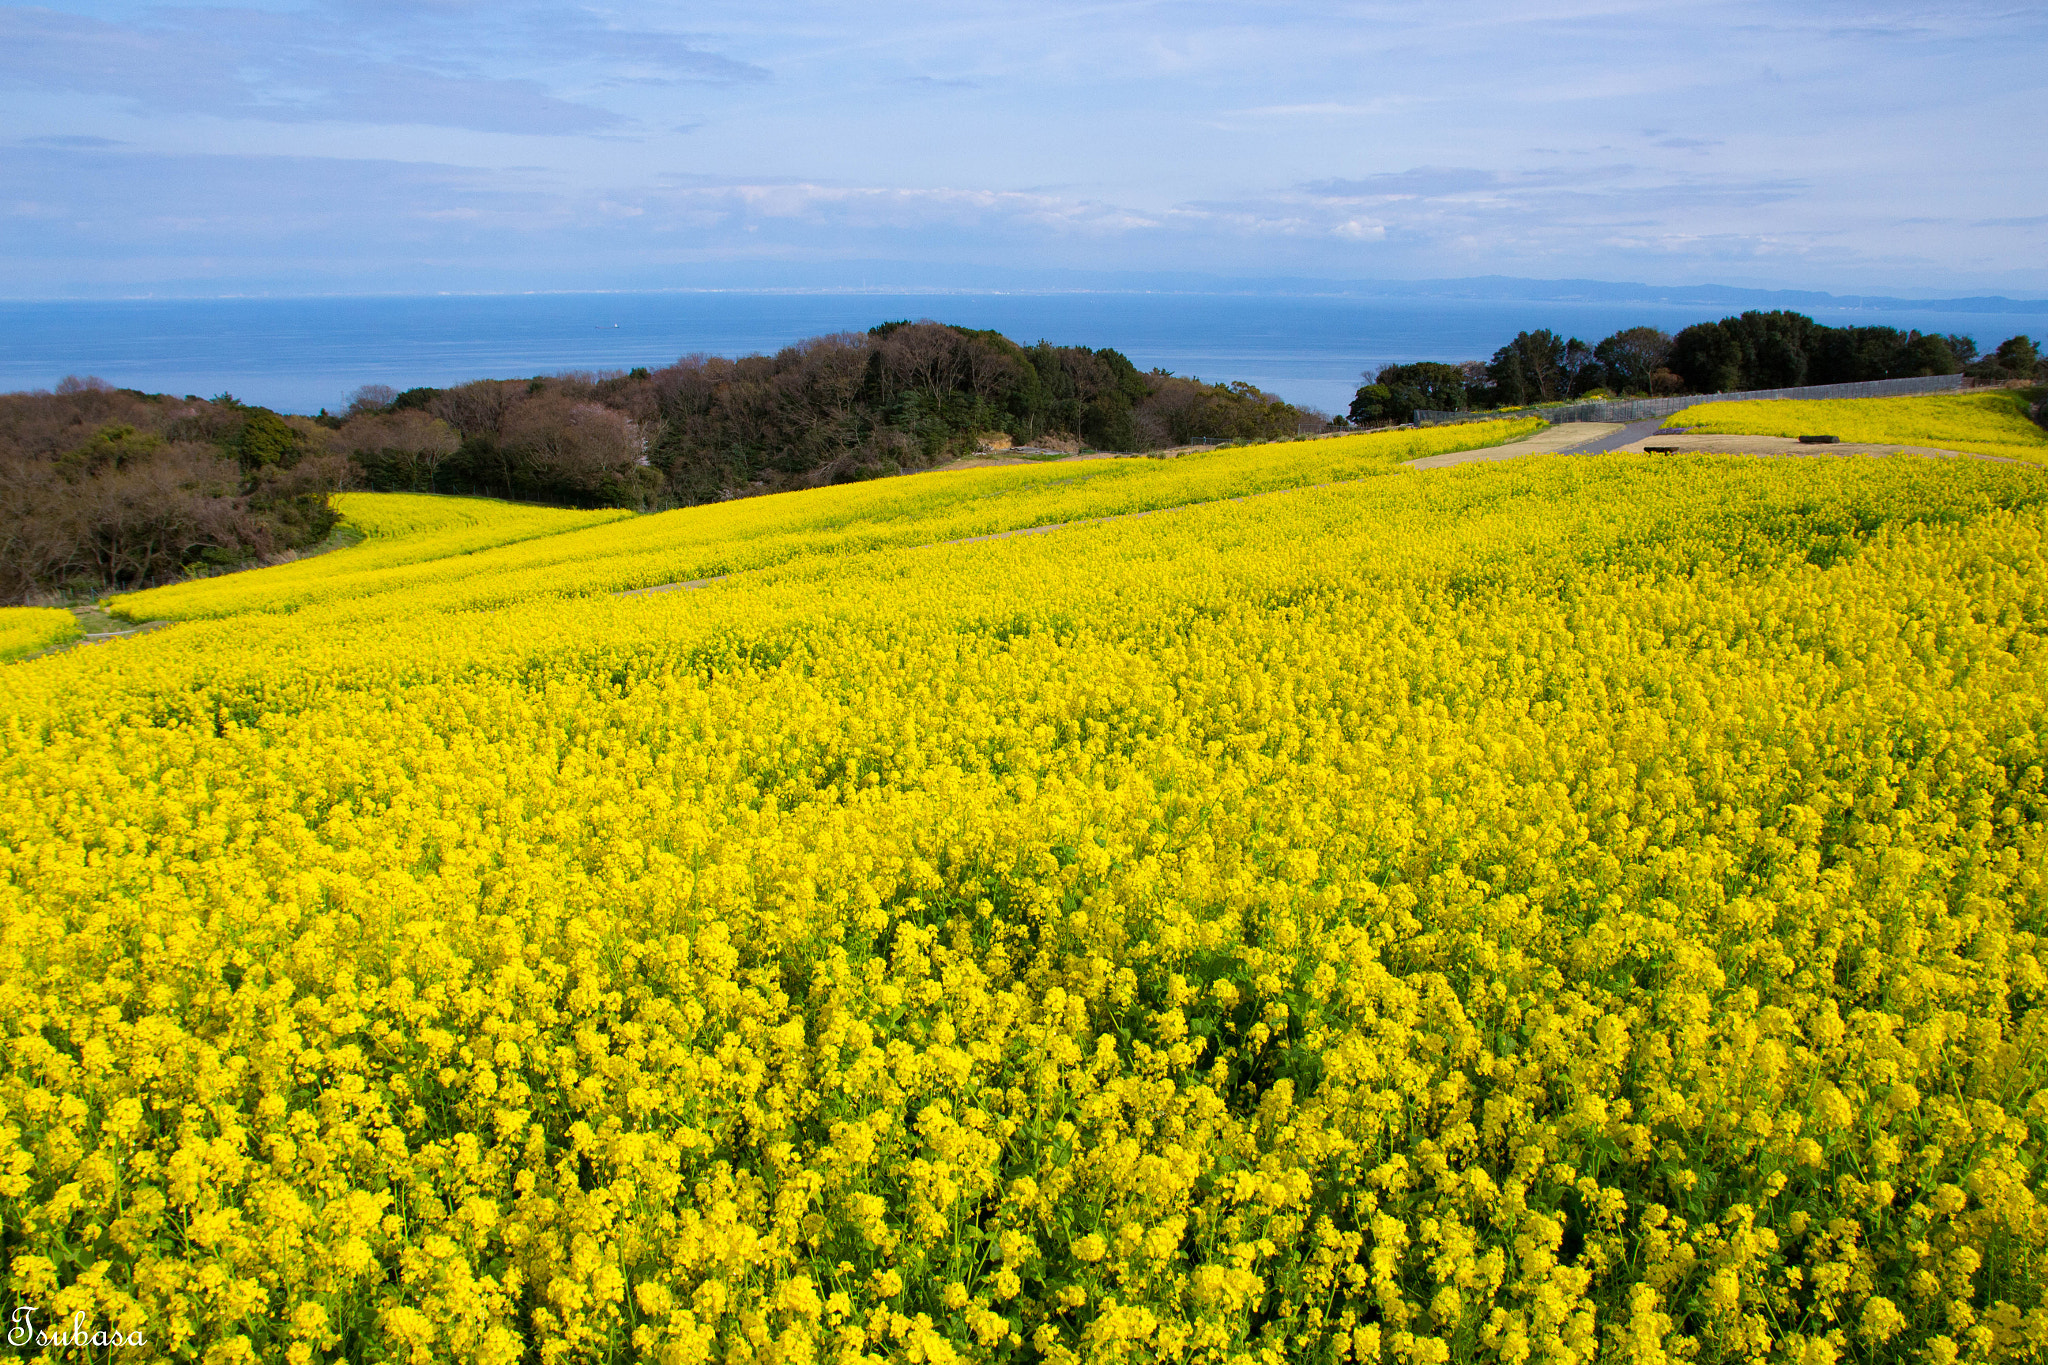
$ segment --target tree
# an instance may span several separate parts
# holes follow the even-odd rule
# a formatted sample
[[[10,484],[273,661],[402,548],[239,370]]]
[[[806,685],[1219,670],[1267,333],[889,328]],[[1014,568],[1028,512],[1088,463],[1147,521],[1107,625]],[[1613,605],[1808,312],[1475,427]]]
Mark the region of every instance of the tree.
[[[233,403],[150,396],[80,379],[58,393],[0,395],[0,592],[14,602],[42,594],[138,587],[175,578],[197,564],[230,567],[324,539],[334,521],[327,494],[346,484],[347,461],[313,448],[328,433],[307,421]]]
[[[361,468],[368,486],[378,491],[438,492],[438,476],[442,467],[460,448],[461,436],[445,422],[416,409],[389,413],[373,412],[349,419],[334,439]]]
[[[1956,374],[1962,366],[1946,338],[1940,335],[1913,333],[1903,349],[1900,377],[1917,377]]]
[[[1413,408],[1402,409],[1390,385],[1373,381],[1357,389],[1348,411],[1349,421],[1361,425],[1411,421]]]
[[[1680,377],[1687,391],[1697,393],[1736,392],[1742,385],[1742,348],[1730,320],[1695,324],[1680,331],[1673,339],[1668,367]]]
[[[639,471],[648,464],[644,434],[627,415],[597,403],[579,401],[561,388],[553,388],[514,407],[505,420],[501,439],[512,484],[530,496],[536,494],[556,500],[598,505],[636,506],[644,500]]]
[[[1521,406],[1565,397],[1565,341],[1547,329],[1521,332],[1507,345],[1499,349],[1486,367],[1495,406]]]
[[[357,416],[365,413],[380,412],[389,409],[398,398],[398,392],[391,385],[371,383],[360,386],[350,394],[345,410],[346,416]]]
[[[1118,401],[1118,395],[1105,395],[1091,400],[1083,412],[1080,435],[1088,445],[1098,450],[1127,451],[1138,447],[1138,431],[1134,409],[1128,401]]]
[[[2039,347],[2032,339],[2024,335],[2016,335],[1999,344],[1994,354],[2001,367],[2009,375],[2016,378],[2031,378],[2041,362]]]
[[[1744,372],[1739,382],[1743,388],[1767,389],[1797,387],[1808,383],[1809,360],[1800,336],[1792,330],[1779,327],[1756,328],[1757,334],[1743,339],[1747,342]]]
[[[1662,330],[1647,325],[1618,330],[1597,344],[1593,352],[1609,386],[1618,392],[1648,394],[1654,390],[1654,374],[1666,367],[1672,352],[1673,338]]]
[[[1560,366],[1564,377],[1564,397],[1574,396],[1593,386],[1595,382],[1592,377],[1597,371],[1594,348],[1575,336],[1565,342]]]
[[[1356,394],[1349,410],[1350,421],[1365,424],[1384,422],[1406,423],[1414,420],[1416,410],[1463,411],[1469,406],[1466,374],[1460,366],[1435,362],[1384,365]]]
[[[272,466],[288,467],[296,463],[305,448],[304,438],[285,419],[268,409],[252,408],[246,410],[241,430],[230,446],[245,472]]]
[[[1807,381],[1814,384],[1847,383],[1901,377],[1907,373],[1903,360],[1908,337],[1896,329],[1887,327],[1857,327],[1837,328],[1811,324],[1808,344],[1812,362]]]

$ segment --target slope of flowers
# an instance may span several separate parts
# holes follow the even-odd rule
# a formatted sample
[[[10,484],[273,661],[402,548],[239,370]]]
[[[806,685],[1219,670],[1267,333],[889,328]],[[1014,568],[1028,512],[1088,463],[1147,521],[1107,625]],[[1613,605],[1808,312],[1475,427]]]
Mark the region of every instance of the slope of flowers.
[[[333,505],[347,523],[374,540],[387,541],[433,533],[449,533],[465,529],[525,531],[534,525],[568,529],[631,516],[622,509],[576,510],[550,508],[493,499],[428,494],[347,492],[333,496]]]
[[[2035,1360],[2048,1343],[2047,1101],[2048,482],[2035,468],[1970,462],[1610,458],[1483,464],[982,544],[809,559],[685,595],[528,601],[494,612],[302,613],[200,623],[15,668],[0,707],[0,931],[15,967],[0,980],[0,1196],[11,1294],[52,1321],[83,1313],[178,1360],[1150,1361]]]
[[[0,662],[11,661],[76,638],[82,633],[77,618],[70,611],[54,608],[20,607],[0,607]]]
[[[362,568],[328,576],[312,591],[278,592],[260,574],[238,576],[202,598],[210,616],[404,594],[412,608],[493,606],[545,593],[604,593],[764,567],[811,555],[835,556],[1245,495],[1390,471],[1403,459],[1501,443],[1540,425],[1524,420],[1228,449],[1170,460],[1110,459],[950,471],[704,505],[508,546],[451,563],[424,555],[392,568],[357,559]],[[115,600],[115,611],[133,617],[163,612],[166,599],[153,592]]]
[[[485,499],[430,495],[356,492],[333,495],[332,504],[347,525],[366,536],[362,544],[268,568],[169,585],[115,598],[114,609],[129,620],[186,620],[237,614],[247,611],[284,611],[351,592],[348,586],[381,570],[475,554],[484,550],[614,522],[633,515],[626,510],[566,510]]]
[[[1806,434],[1832,434],[1847,442],[1926,447],[1977,453],[2042,463],[2048,461],[2048,432],[2030,418],[2026,397],[2010,389],[1985,392],[1864,399],[1808,400],[1750,400],[1696,405],[1668,417],[1665,424],[1703,433],[1794,437]]]

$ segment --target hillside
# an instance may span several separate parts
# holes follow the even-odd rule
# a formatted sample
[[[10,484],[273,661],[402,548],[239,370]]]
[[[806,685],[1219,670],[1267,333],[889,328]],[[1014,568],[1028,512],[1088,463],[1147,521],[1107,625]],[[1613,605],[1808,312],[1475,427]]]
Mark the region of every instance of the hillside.
[[[321,547],[333,524],[327,496],[342,489],[476,495],[574,508],[655,511],[794,489],[836,485],[935,467],[989,444],[1137,452],[1201,441],[1261,440],[1326,429],[1328,421],[1244,383],[1211,383],[1138,369],[1114,349],[1015,343],[996,332],[901,321],[736,359],[691,355],[661,369],[479,380],[445,389],[364,387],[341,415],[288,416],[235,401],[117,391],[97,380],[66,380],[55,393],[0,394],[0,601],[27,602],[152,586],[193,574],[272,563]]]
[[[133,620],[224,616],[402,594],[409,604],[472,607],[500,605],[541,594],[583,594],[629,590],[768,567],[808,555],[849,555],[881,547],[928,544],[1100,516],[1146,511],[1390,471],[1402,460],[1505,442],[1540,425],[1526,418],[1427,431],[1380,433],[1185,456],[1169,462],[1105,460],[975,469],[729,502],[643,517],[626,526],[602,526],[619,513],[569,513],[475,500],[352,494],[336,501],[353,516],[387,515],[393,506],[462,509],[459,550],[438,526],[380,543],[378,548],[247,575],[179,584],[114,599],[113,610]]]
[[[354,494],[339,509],[369,537],[328,557],[124,598],[123,611],[178,619],[155,633],[7,665],[0,709],[0,923],[18,968],[0,979],[0,1109],[11,1276],[49,1310],[143,1333],[165,1359],[904,1361],[2026,1360],[2048,1318],[2048,926],[2047,472],[1988,459],[1542,456],[1411,471],[1418,455],[1512,434],[1504,424],[1247,447],[1186,460],[1086,462],[927,474],[590,524],[492,502]]]

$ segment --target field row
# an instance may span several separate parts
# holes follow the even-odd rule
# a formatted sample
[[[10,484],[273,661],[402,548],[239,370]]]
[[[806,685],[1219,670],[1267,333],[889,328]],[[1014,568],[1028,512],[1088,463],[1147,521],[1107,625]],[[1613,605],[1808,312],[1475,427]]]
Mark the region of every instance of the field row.
[[[459,535],[474,538],[476,552],[450,550],[451,532],[395,538],[381,558],[353,551],[264,572],[175,585],[117,598],[113,609],[131,619],[191,619],[288,610],[402,594],[409,608],[489,608],[542,595],[605,593],[767,567],[805,556],[837,556],[1227,498],[1392,471],[1402,459],[1507,441],[1538,425],[1528,420],[1267,445],[1170,460],[1114,459],[965,470],[731,501],[585,528],[537,519],[582,517],[608,522],[618,514],[556,512],[460,499],[411,499],[487,509]],[[377,496],[345,500],[344,509],[380,503]]]
[[[0,607],[0,662],[6,662],[37,653],[45,649],[77,638],[81,632],[76,618],[71,612],[54,608]]]

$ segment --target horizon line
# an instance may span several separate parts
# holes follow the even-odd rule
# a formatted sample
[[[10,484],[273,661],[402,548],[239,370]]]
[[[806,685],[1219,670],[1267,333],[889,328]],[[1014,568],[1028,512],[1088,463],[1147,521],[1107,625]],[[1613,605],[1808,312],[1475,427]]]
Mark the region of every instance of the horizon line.
[[[1431,289],[1496,283],[1502,285],[1586,285],[1667,293],[1712,291],[1761,296],[1798,294],[1816,300],[1839,301],[1843,306],[1878,305],[1929,307],[1957,303],[2014,305],[2013,311],[2048,311],[2048,301],[2001,294],[1955,293],[1917,298],[1899,294],[1841,293],[1825,290],[1719,284],[1659,284],[1637,281],[1492,275],[1481,276],[1338,280],[1296,276],[1301,286],[1264,288],[1248,283],[1233,287],[1230,277],[1218,277],[1214,287],[1119,285],[1024,286],[962,285],[673,286],[508,289],[375,290],[302,292],[241,290],[217,293],[149,292],[97,295],[0,295],[0,305],[364,300],[679,295],[740,295],[802,297],[869,296],[1041,297],[1087,295],[1308,298],[1371,298],[1389,290],[1417,297],[1432,297]],[[1505,302],[1657,302],[1654,298],[1632,299],[1509,299],[1475,289],[1467,297]]]

